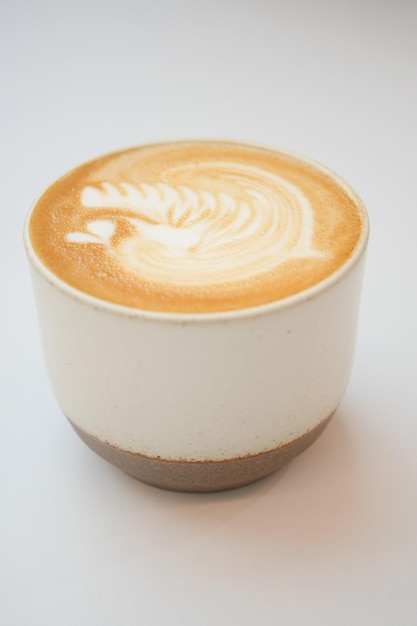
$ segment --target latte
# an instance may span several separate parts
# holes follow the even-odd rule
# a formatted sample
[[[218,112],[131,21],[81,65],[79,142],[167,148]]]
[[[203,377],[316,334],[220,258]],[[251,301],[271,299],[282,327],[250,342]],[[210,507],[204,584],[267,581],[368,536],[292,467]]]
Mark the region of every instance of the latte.
[[[223,142],[192,141],[150,145],[107,155],[78,167],[56,182],[41,196],[32,213],[29,228],[32,245],[41,262],[60,279],[76,289],[115,304],[155,311],[191,313],[226,311],[262,305],[288,297],[313,286],[337,271],[353,254],[363,233],[365,217],[361,202],[346,185],[325,168],[292,154],[248,145]]]

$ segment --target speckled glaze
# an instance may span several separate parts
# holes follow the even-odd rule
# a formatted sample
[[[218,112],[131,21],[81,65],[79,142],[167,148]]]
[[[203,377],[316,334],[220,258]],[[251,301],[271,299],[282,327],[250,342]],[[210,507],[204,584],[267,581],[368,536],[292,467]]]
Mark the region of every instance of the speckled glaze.
[[[46,363],[52,387],[61,408],[83,440],[96,452],[128,473],[156,486],[184,491],[212,491],[241,486],[271,473],[310,445],[322,431],[337,407],[347,386],[353,358],[368,226],[364,211],[364,228],[359,244],[353,254],[339,270],[315,286],[296,295],[268,305],[220,313],[195,314],[155,313],[112,304],[84,294],[61,281],[42,264],[32,248],[26,224],[25,241],[31,266]]]

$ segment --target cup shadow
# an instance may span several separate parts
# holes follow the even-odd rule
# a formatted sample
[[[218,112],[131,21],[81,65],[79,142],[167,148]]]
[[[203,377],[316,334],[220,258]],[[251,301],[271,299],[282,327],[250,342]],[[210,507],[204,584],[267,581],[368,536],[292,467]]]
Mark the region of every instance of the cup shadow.
[[[415,532],[417,521],[417,508],[408,507],[410,493],[414,493],[413,479],[401,450],[386,439],[383,429],[373,430],[365,415],[353,415],[348,409],[341,407],[317,441],[293,461],[269,477],[245,487],[217,493],[193,494],[162,490],[145,484],[123,473],[98,457],[85,450],[85,457],[96,470],[90,474],[89,492],[100,493],[100,503],[104,517],[108,506],[112,508],[113,522],[123,528],[119,548],[124,549],[124,537],[129,537],[129,551],[141,553],[141,559],[180,550],[185,559],[200,551],[205,560],[205,568],[217,567],[217,554],[232,562],[244,559],[270,571],[280,563],[280,567],[314,567],[319,560],[357,567],[365,559],[375,561],[401,549]],[[391,488],[388,492],[381,474],[391,472]],[[110,491],[115,495],[109,504],[107,495]],[[408,508],[409,515],[401,515]],[[85,466],[82,473],[85,482]]]
[[[232,556],[244,548],[249,558],[273,560],[277,558],[305,562],[313,557],[334,559],[336,555],[353,559],[366,555],[376,554],[381,551],[381,533],[375,532],[381,525],[381,503],[385,495],[375,487],[376,472],[366,475],[367,464],[357,420],[350,419],[346,410],[339,409],[322,435],[310,448],[286,466],[271,476],[249,486],[229,491],[209,494],[188,494],[165,491],[145,485],[121,474],[119,480],[128,482],[135,492],[140,491],[141,507],[148,506],[153,520],[163,517],[169,524],[154,525],[153,530],[158,536],[150,537],[151,542],[156,541],[160,548],[197,541],[209,533],[215,538],[218,548]],[[391,533],[383,549],[398,549],[398,544],[414,531],[415,520],[410,519],[399,534]],[[401,457],[398,453],[397,475],[407,475],[407,468],[401,465]]]

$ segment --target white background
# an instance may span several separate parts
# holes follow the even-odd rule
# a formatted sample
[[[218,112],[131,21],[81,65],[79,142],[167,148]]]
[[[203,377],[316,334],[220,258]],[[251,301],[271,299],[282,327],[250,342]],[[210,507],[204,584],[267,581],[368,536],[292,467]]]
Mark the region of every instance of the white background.
[[[417,87],[417,3],[413,0],[355,0],[127,1],[0,1],[1,282],[0,505],[0,626],[179,625],[410,625],[417,624],[417,479],[416,342],[417,195],[416,191]],[[32,293],[21,240],[22,222],[31,203],[48,183],[75,165],[109,151],[148,141],[203,137],[258,142],[301,152],[335,169],[356,188],[368,208],[372,226],[356,358],[349,389],[332,423],[317,443],[284,470],[255,485],[228,493],[201,495],[169,493],[139,483],[97,457],[75,436],[55,403],[44,370]]]

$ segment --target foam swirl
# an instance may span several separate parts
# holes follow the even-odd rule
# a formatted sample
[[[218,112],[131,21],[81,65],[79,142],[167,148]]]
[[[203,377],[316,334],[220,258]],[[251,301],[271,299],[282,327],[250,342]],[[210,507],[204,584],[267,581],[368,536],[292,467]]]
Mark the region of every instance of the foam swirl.
[[[84,228],[80,231],[67,233],[66,240],[71,244],[101,245],[124,271],[150,281],[180,285],[200,285],[233,282],[268,272],[287,260],[321,255],[312,246],[313,214],[309,201],[299,188],[285,180],[259,168],[223,163],[210,165],[214,171],[221,168],[222,178],[213,177],[203,186],[195,186],[178,166],[169,181],[131,183],[125,182],[111,183],[104,180],[101,184],[84,186],[81,193],[81,203],[85,210]],[[100,219],[94,219],[94,211],[100,211]],[[121,222],[125,227],[120,235]]]

